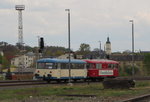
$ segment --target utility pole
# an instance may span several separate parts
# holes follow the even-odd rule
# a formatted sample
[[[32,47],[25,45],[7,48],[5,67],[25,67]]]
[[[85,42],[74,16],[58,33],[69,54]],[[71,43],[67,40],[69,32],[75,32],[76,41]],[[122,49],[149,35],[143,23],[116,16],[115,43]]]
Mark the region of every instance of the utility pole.
[[[132,23],[132,76],[134,77],[135,72],[134,67],[134,21],[132,20],[128,21]]]
[[[39,53],[40,47],[40,36],[37,36],[38,40],[37,53],[36,59],[38,60],[40,57]]]
[[[70,44],[70,9],[66,9],[64,10],[68,12],[68,42],[69,56],[69,64],[68,62],[69,66],[69,83],[71,83],[71,58],[70,53],[71,55]]]
[[[100,60],[102,58],[101,47],[101,41],[99,41],[100,45],[99,56]]]

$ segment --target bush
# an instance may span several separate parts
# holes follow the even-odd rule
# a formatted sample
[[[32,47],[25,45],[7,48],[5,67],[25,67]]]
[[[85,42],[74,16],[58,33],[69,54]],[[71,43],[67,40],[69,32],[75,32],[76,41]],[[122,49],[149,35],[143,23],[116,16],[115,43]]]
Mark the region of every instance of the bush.
[[[146,74],[149,75],[150,75],[150,53],[146,54],[144,56],[144,67],[146,71]]]
[[[130,65],[123,67],[125,68],[120,68],[119,72],[120,74],[120,76],[132,76],[132,66],[128,66]],[[140,72],[140,71],[138,67],[134,66],[134,75],[138,74],[139,76]]]

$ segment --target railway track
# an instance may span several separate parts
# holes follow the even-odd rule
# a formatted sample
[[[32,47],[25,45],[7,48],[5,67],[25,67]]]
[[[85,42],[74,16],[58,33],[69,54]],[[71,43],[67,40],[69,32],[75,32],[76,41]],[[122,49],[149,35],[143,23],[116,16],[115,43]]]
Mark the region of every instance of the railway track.
[[[42,81],[38,80],[17,80],[13,81],[0,81],[0,87],[14,86],[18,86],[31,85],[36,85],[47,84],[47,82],[40,80]]]
[[[121,79],[122,78],[132,79],[137,80],[150,80],[150,76],[146,76],[142,77],[135,76],[133,77],[116,77]]]
[[[0,87],[15,86],[32,85],[37,85],[48,84],[46,81],[40,80],[8,80],[6,81],[0,81]],[[150,77],[133,77],[135,78],[133,79],[138,81],[139,79],[139,81],[142,80],[150,80]],[[90,81],[88,82],[79,81],[75,82],[71,82],[75,84],[76,83],[88,83],[86,84],[95,83]],[[55,82],[52,82],[50,83],[49,84],[65,84],[69,82],[63,82],[59,83]],[[130,77],[117,77],[120,78],[132,78]]]
[[[145,94],[147,95],[143,95],[138,97],[132,98],[125,100],[121,101],[124,102],[150,102],[150,94]]]
[[[3,80],[5,81],[0,81],[0,85],[2,83],[14,83],[27,82],[45,82],[42,80]]]
[[[54,85],[58,84],[56,85],[60,84],[61,85],[69,83],[67,82],[59,82],[59,83],[55,81],[54,81],[50,83],[45,82],[47,81],[37,80],[24,80],[26,81],[20,80],[21,81],[15,80],[17,81],[0,81],[0,87],[9,87],[7,86],[11,87],[16,86],[20,86],[33,85],[47,85],[45,84],[49,85],[48,84]],[[79,81],[75,82],[71,82],[71,83],[76,84],[84,83],[88,84],[93,83],[98,83],[96,82],[90,82]]]

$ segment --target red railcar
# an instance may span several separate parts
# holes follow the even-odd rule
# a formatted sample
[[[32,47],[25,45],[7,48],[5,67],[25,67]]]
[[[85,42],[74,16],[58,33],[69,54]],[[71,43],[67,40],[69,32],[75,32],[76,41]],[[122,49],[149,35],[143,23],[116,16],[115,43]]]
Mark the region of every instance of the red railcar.
[[[87,71],[88,69],[87,73],[88,72],[87,74],[88,78],[93,79],[99,79],[107,77],[117,77],[119,75],[118,68],[119,62],[111,60],[83,60],[87,62]]]

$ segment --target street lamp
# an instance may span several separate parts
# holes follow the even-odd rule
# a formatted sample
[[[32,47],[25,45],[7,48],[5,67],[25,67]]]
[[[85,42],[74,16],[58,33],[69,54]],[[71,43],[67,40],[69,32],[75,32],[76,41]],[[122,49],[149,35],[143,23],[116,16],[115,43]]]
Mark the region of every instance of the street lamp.
[[[132,20],[128,21],[132,23],[132,75],[133,77],[135,73],[134,68],[134,21]]]
[[[71,53],[70,48],[70,9],[66,9],[64,10],[68,12],[68,43],[69,57],[69,64],[68,62],[69,66],[69,83],[71,83],[71,67],[70,69],[71,65],[71,61],[70,54]]]
[[[100,45],[99,56],[100,60],[102,57],[102,56],[101,53],[102,55],[101,50],[101,41],[99,41]]]
[[[40,52],[39,54],[40,46],[40,36],[37,36],[38,40],[38,44],[37,51],[37,61],[40,57]]]

